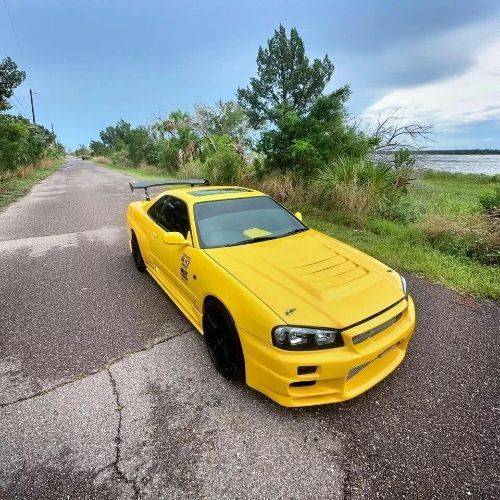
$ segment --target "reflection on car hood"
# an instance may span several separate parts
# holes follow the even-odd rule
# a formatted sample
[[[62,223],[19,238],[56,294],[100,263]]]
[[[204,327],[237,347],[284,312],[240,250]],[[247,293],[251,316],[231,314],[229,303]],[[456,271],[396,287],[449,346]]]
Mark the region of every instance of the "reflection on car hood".
[[[241,246],[206,249],[209,255],[266,304],[287,323],[292,324],[343,328],[377,313],[401,299],[404,295],[397,275],[386,266],[358,250],[313,230],[290,236]],[[293,308],[293,314],[284,314]]]

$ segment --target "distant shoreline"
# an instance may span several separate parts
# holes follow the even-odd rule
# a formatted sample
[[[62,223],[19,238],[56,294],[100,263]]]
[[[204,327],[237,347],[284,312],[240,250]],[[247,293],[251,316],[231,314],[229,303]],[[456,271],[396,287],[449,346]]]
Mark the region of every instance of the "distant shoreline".
[[[445,171],[454,173],[475,174],[481,174],[500,177],[500,150],[491,149],[487,150],[473,149],[475,150],[439,150],[428,150],[412,151],[416,161],[415,167],[423,169],[427,169],[435,171]],[[375,161],[380,160],[392,163],[394,152],[384,151],[371,156]]]
[[[500,155],[500,149],[463,149],[459,150],[425,150],[413,151],[414,154],[429,154],[452,155]]]

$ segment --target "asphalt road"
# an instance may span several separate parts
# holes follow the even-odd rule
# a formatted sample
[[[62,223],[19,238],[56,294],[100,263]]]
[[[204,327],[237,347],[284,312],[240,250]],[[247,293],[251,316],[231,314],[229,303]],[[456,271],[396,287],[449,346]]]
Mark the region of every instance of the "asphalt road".
[[[409,287],[418,307],[418,327],[404,363],[389,377],[367,393],[347,403],[307,409],[284,409],[245,386],[226,383],[211,366],[201,338],[151,278],[135,271],[127,246],[124,218],[126,204],[139,195],[129,194],[127,177],[79,160],[68,160],[56,174],[34,188],[30,194],[0,214],[0,498],[395,498],[500,498],[500,393],[499,389],[500,305],[491,301],[472,301],[444,288],[410,276]]]

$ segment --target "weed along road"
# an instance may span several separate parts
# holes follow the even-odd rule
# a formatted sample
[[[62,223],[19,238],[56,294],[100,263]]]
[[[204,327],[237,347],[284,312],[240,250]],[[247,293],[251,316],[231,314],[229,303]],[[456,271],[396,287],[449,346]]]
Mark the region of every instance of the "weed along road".
[[[347,403],[302,409],[283,408],[245,386],[228,383],[212,368],[202,339],[151,278],[136,271],[128,251],[124,217],[127,204],[142,193],[131,194],[128,185],[130,178],[85,161],[67,160],[61,169],[0,215],[0,498],[9,498],[429,498],[498,498],[500,494],[499,452],[500,404],[498,361],[500,357],[500,304],[465,298],[452,291],[410,276],[407,282],[418,307],[418,327],[404,362],[393,374],[365,394]]]

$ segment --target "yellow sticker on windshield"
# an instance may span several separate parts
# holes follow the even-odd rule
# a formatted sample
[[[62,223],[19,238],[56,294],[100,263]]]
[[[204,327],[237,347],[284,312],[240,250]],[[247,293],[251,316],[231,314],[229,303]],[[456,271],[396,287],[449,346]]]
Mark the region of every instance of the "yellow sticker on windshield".
[[[244,235],[251,239],[259,237],[264,236],[272,235],[274,233],[258,228],[249,228],[244,231],[243,232]]]

